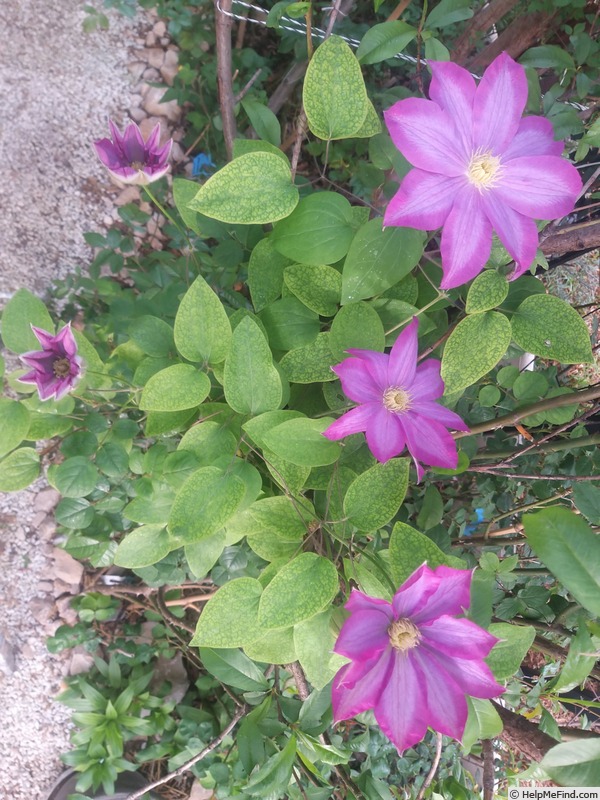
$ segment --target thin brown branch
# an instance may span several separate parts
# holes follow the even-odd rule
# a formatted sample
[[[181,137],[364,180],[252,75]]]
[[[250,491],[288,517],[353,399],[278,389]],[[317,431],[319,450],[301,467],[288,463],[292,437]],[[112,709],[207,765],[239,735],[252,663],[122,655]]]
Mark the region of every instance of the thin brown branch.
[[[398,20],[410,4],[412,0],[401,0],[398,4],[388,17],[386,20],[386,22]]]
[[[554,231],[540,242],[540,247],[545,256],[557,256],[566,253],[594,248],[600,245],[600,221],[596,219],[587,221],[576,225],[567,226]]]
[[[231,37],[232,19],[229,15],[231,11],[232,0],[214,0],[215,6],[216,28],[217,74],[217,82],[220,108],[221,112],[224,140],[228,159],[231,160],[233,152],[233,144],[236,134],[236,125],[234,111],[234,104],[231,51]]]
[[[494,779],[495,775],[494,766],[494,749],[492,739],[486,739],[482,741],[483,769],[483,800],[493,800],[494,794]]]
[[[262,72],[262,68],[258,68],[250,79],[237,95],[236,94],[233,100],[234,105],[240,102],[245,96],[249,90],[256,81]]]
[[[550,475],[538,473],[539,474],[513,473],[505,472],[504,470],[493,467],[482,466],[480,467],[469,467],[466,471],[471,472],[475,472],[493,475],[499,477],[517,479],[540,480],[570,482],[600,481],[600,475],[585,476],[569,475]]]
[[[428,787],[431,785],[437,771],[441,757],[442,747],[442,734],[438,732],[436,734],[436,747],[434,756],[431,767],[417,795],[416,800],[422,800]]]
[[[298,691],[298,695],[302,701],[307,699],[310,693],[307,681],[299,661],[284,665],[286,666],[284,667],[292,674]]]
[[[232,731],[240,720],[248,712],[248,707],[244,704],[236,712],[229,723],[218,736],[214,739],[198,754],[186,762],[176,770],[151,783],[147,786],[128,795],[126,800],[138,800],[143,797],[146,793],[161,786],[182,775],[203,759],[219,746],[223,741]]]
[[[579,437],[575,439],[563,439],[556,442],[535,442],[535,451],[544,453],[578,449],[584,447],[595,446],[600,444],[600,434],[594,434],[586,437]],[[486,461],[497,458],[502,459],[511,456],[518,457],[526,453],[530,447],[515,453],[514,449],[482,453],[474,455],[471,461]],[[489,466],[500,466],[500,464],[489,464]],[[554,431],[553,436],[557,434]],[[591,413],[595,413],[593,409]]]

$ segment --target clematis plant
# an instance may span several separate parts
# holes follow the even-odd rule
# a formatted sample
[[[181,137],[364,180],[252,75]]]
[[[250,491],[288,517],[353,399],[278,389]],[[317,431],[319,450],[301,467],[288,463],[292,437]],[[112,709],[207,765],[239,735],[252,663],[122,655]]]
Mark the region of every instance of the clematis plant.
[[[498,640],[492,635],[461,615],[469,605],[472,572],[441,566],[433,570],[424,564],[415,571],[396,592],[391,603],[353,590],[345,607],[351,614],[344,624],[334,647],[335,652],[352,660],[336,674],[332,689],[334,718],[337,723],[373,708],[378,725],[400,752],[419,742],[429,728],[458,739],[462,738],[468,714],[466,695],[488,699],[502,694],[504,690],[483,660]]]
[[[328,439],[337,440],[358,432],[365,432],[368,447],[378,461],[384,462],[402,453],[406,446],[414,460],[419,481],[425,472],[419,462],[432,466],[456,469],[458,457],[455,441],[447,429],[469,431],[468,427],[456,413],[435,402],[443,394],[444,384],[440,375],[440,361],[429,358],[417,367],[418,335],[418,320],[414,317],[395,342],[389,355],[367,350],[351,349],[347,351],[354,356],[331,368],[341,380],[344,393],[359,405],[344,414],[323,432]]]
[[[551,122],[540,116],[521,117],[527,101],[528,87],[524,68],[504,52],[491,63],[478,85],[467,70],[451,62],[429,62],[433,75],[429,92],[431,99],[408,98],[395,103],[384,115],[393,142],[415,168],[408,173],[386,210],[383,224],[390,226],[405,226],[423,230],[441,229],[442,289],[450,289],[471,280],[482,270],[491,253],[493,230],[516,263],[512,278],[520,276],[533,262],[539,241],[535,219],[549,220],[559,218],[571,212],[582,186],[579,174],[573,165],[561,157],[563,144],[554,140]]]
[[[160,133],[160,124],[155,126],[145,143],[140,130],[134,122],[130,121],[122,135],[113,122],[109,119],[109,126],[111,133],[112,139],[106,138],[95,141],[94,146],[100,160],[113,176],[124,183],[145,185],[155,181],[164,176],[169,168],[168,162],[172,145],[172,138],[163,145],[159,147]]]
[[[56,336],[32,325],[32,330],[43,349],[24,353],[20,357],[24,364],[32,370],[18,379],[23,383],[32,383],[36,385],[40,400],[46,400],[52,398],[59,400],[75,387],[81,376],[83,363],[81,357],[77,355],[77,345],[72,332],[70,322],[60,330]]]

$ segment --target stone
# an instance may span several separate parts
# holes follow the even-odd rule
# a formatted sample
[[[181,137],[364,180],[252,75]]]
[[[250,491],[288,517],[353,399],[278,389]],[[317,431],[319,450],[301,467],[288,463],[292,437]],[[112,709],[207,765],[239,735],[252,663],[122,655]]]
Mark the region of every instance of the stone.
[[[45,581],[40,581],[37,586],[38,592],[43,593],[48,593],[52,591],[54,587],[54,583],[50,580]]]
[[[140,60],[141,61],[134,61],[126,66],[129,72],[135,80],[139,80],[147,66],[147,65],[144,61]]]
[[[52,516],[47,516],[37,529],[38,534],[42,540],[50,541],[53,538],[56,532],[56,524]]]
[[[60,496],[59,492],[52,488],[48,488],[41,491],[36,497],[33,504],[36,511],[43,511],[47,513],[53,510],[60,500]]]
[[[192,785],[189,797],[189,800],[211,800],[214,796],[213,790],[204,788],[198,779],[195,779]]]
[[[147,63],[152,67],[159,69],[161,68],[164,62],[165,58],[165,54],[164,50],[160,47],[152,47],[147,50],[146,55],[147,59]]]
[[[142,120],[146,118],[146,112],[140,107],[139,107],[129,109],[129,114],[131,118],[135,122],[139,124]]]
[[[41,625],[45,625],[52,617],[54,613],[54,609],[53,604],[49,603],[46,599],[37,599],[31,600],[30,605],[31,614]]]
[[[78,620],[78,615],[74,608],[72,608],[71,603],[72,598],[69,594],[68,596],[60,597],[56,600],[56,607],[60,618],[63,623],[71,625],[75,625]]]
[[[150,48],[154,46],[155,45],[157,40],[157,36],[154,31],[151,31],[146,35],[145,42],[146,47]]]
[[[37,531],[39,527],[44,521],[47,515],[45,511],[39,511],[33,518],[31,522],[32,528]]]
[[[121,206],[126,205],[133,202],[137,202],[140,197],[140,190],[138,186],[133,185],[129,185],[116,197],[114,201],[117,206]]]
[[[140,123],[140,130],[144,139],[148,138],[156,125],[159,124],[161,128],[160,144],[162,144],[168,137],[168,132],[165,120],[155,116],[151,117],[148,117]]]
[[[75,675],[87,672],[91,669],[94,663],[93,656],[82,647],[78,646],[73,649],[71,658],[69,663],[68,670],[68,675]]]
[[[160,87],[149,87],[144,99],[144,107],[150,116],[157,115],[155,116],[166,117],[169,121],[174,122],[178,121],[180,116],[181,112],[176,100],[172,100],[161,104],[161,100],[167,90]]]
[[[153,27],[153,31],[155,35],[159,38],[165,36],[167,29],[166,24],[163,20],[159,20]]]
[[[167,82],[168,85],[173,85],[174,80],[179,70],[178,55],[177,51],[169,48],[164,55],[164,62],[160,70],[161,77]]]
[[[53,577],[63,581],[68,584],[80,584],[84,571],[84,566],[65,551],[56,547],[53,553],[54,564]]]
[[[0,632],[0,672],[4,672],[6,674],[12,674],[15,670],[16,661],[14,649],[8,641],[2,632]]]
[[[157,68],[152,67],[148,67],[144,72],[142,77],[145,81],[150,82],[155,82],[159,81],[160,77],[160,73]]]
[[[152,682],[152,687],[159,687],[164,681],[168,681],[171,685],[171,689],[164,698],[165,702],[170,700],[176,703],[181,702],[189,687],[189,678],[185,669],[181,653],[177,653],[172,659],[166,659],[162,656],[157,659],[154,671]]]

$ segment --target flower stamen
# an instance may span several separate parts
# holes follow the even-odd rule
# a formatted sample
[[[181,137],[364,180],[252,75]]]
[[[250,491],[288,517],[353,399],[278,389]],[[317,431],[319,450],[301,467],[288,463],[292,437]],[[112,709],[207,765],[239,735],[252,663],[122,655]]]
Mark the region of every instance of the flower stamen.
[[[417,646],[421,640],[421,635],[417,627],[408,619],[404,618],[400,618],[394,622],[388,627],[387,631],[390,643],[394,649],[404,652]]]
[[[498,179],[501,165],[501,161],[499,157],[493,155],[489,152],[483,153],[476,151],[472,156],[466,172],[467,177],[470,183],[476,187],[479,191],[490,189],[495,185]]]
[[[70,370],[70,361],[66,358],[61,358],[54,361],[52,366],[55,377],[63,377],[69,374]]]
[[[394,413],[403,413],[409,410],[412,404],[412,398],[408,392],[398,387],[390,387],[384,391],[383,398],[383,403],[386,409]]]

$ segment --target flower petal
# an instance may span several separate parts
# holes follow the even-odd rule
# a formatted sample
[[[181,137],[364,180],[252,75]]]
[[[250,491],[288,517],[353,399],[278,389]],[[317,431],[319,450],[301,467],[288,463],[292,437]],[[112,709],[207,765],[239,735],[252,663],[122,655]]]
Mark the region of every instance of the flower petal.
[[[390,602],[384,599],[372,597],[363,593],[356,589],[352,589],[350,596],[344,607],[347,610],[352,612],[380,610],[385,609],[390,621],[393,619],[392,606]]]
[[[160,140],[161,132],[161,128],[160,123],[156,123],[152,131],[145,144],[145,152],[146,156],[153,154],[156,150]]]
[[[373,610],[355,612],[345,621],[335,644],[334,651],[351,659],[365,661],[370,659],[377,655],[389,645],[389,637],[387,633],[387,629],[393,620],[391,609],[383,607]]]
[[[399,190],[389,202],[384,215],[384,226],[400,226],[411,227],[421,230],[434,230],[443,226],[453,204],[455,192],[464,182],[463,177],[450,177],[413,168],[403,179]]]
[[[370,373],[375,384],[380,390],[382,394],[389,385],[387,381],[387,376],[389,356],[383,353],[364,349],[347,349],[349,353],[362,360]]]
[[[487,68],[476,91],[473,106],[473,147],[483,152],[490,152],[500,155],[516,135],[527,100],[528,86],[524,68],[518,64],[506,53],[501,53]]]
[[[366,438],[369,449],[378,461],[385,462],[398,455],[404,450],[406,443],[405,436],[397,416],[380,405],[379,407],[375,407],[367,423]]]
[[[502,154],[502,160],[507,161],[518,157],[547,155],[556,156],[561,156],[564,148],[563,142],[554,139],[554,130],[551,122],[543,116],[531,116],[521,119],[516,135]]]
[[[440,655],[422,641],[420,647],[427,652],[427,658],[434,661],[441,673],[447,672],[464,692],[473,697],[488,699],[495,697],[504,693],[505,687],[497,683],[489,667],[482,660],[471,660],[455,658]]]
[[[441,240],[442,269],[444,273],[440,288],[449,289],[462,285],[476,276],[483,268],[490,255],[492,239],[492,226],[482,209],[479,192],[473,188],[466,188],[456,196],[454,204],[443,229]]]
[[[410,388],[410,393],[414,400],[435,400],[444,394],[444,383],[441,377],[441,362],[436,359],[427,359],[417,366],[416,373]]]
[[[364,673],[360,679],[356,678],[356,664],[350,664],[342,667],[335,677],[332,686],[332,695],[333,715],[336,722],[347,719],[374,707],[378,702],[382,689],[389,680],[393,667],[393,650],[390,645],[374,663],[369,662],[365,666]],[[343,682],[348,672],[353,672],[351,687]]]
[[[128,123],[123,135],[123,152],[130,167],[133,162],[145,163],[145,144],[140,130],[137,124],[132,121]]]
[[[455,131],[451,116],[432,101],[416,98],[407,98],[396,103],[384,113],[385,121],[394,144],[412,165],[426,171],[448,176],[462,175],[465,171],[467,162],[467,155],[464,151],[462,140]]]
[[[437,590],[440,580],[439,576],[425,564],[417,568],[402,585],[395,594],[392,603],[393,612],[396,619],[404,617],[413,618],[426,607],[429,599]]]
[[[45,350],[52,350],[54,346],[56,340],[56,336],[48,332],[33,325],[31,325],[31,329],[41,345]]]
[[[115,146],[111,140],[107,138],[104,138],[93,142],[97,155],[100,160],[109,170],[113,170],[119,167],[123,164],[123,158],[121,153]]]
[[[389,678],[382,688],[374,708],[376,720],[384,733],[393,743],[400,753],[422,740],[428,728],[426,697],[421,672],[410,655],[394,652],[393,665]]]
[[[378,407],[375,403],[370,403],[352,409],[344,414],[321,433],[331,440],[338,440],[352,434],[365,431],[369,422]]]
[[[390,352],[388,366],[388,386],[407,389],[413,381],[416,370],[416,362],[418,351],[418,319],[414,316],[412,321],[401,331]]]
[[[473,105],[476,89],[475,81],[469,71],[452,62],[444,62],[428,61],[433,77],[429,89],[429,97],[452,117],[457,133],[462,140],[465,153],[470,153],[472,148]]]
[[[417,624],[425,623],[443,615],[455,615],[462,614],[470,605],[470,591],[472,576],[472,570],[461,570],[445,566],[439,566],[433,572],[437,582],[433,590],[428,596],[426,603],[411,615],[413,620]]]
[[[375,383],[371,374],[364,360],[357,358],[348,358],[339,364],[333,367],[333,371],[340,379],[344,393],[352,400],[360,403],[381,401],[382,393]]]
[[[482,195],[482,204],[486,214],[502,243],[516,263],[518,275],[526,271],[534,261],[539,242],[539,237],[537,227],[533,219],[517,212],[499,198],[495,191],[491,190]]]
[[[497,642],[497,638],[466,618],[457,619],[445,614],[419,626],[419,630],[423,638],[423,643],[440,653],[455,658],[464,658],[467,654],[470,659],[482,659],[486,657]]]
[[[62,348],[66,357],[70,359],[74,358],[77,352],[77,345],[71,329],[71,323],[67,323],[59,332],[55,338],[56,343]]]
[[[457,446],[454,439],[448,432],[442,423],[421,415],[415,410],[402,415],[402,424],[406,437],[408,449],[412,457],[427,465],[451,469],[455,469],[458,462]]]
[[[414,411],[419,414],[434,420],[446,427],[453,430],[468,431],[469,428],[459,415],[436,402],[426,400],[414,405]]]
[[[426,716],[429,724],[434,730],[457,739],[462,738],[468,715],[468,708],[464,692],[449,674],[440,671],[437,662],[432,662],[427,651],[418,646],[412,655],[421,672],[425,693]]]
[[[523,215],[538,219],[557,219],[571,212],[582,186],[581,179],[577,170],[572,164],[563,158],[553,156],[518,157],[503,164],[499,179],[493,190],[499,199]]]

